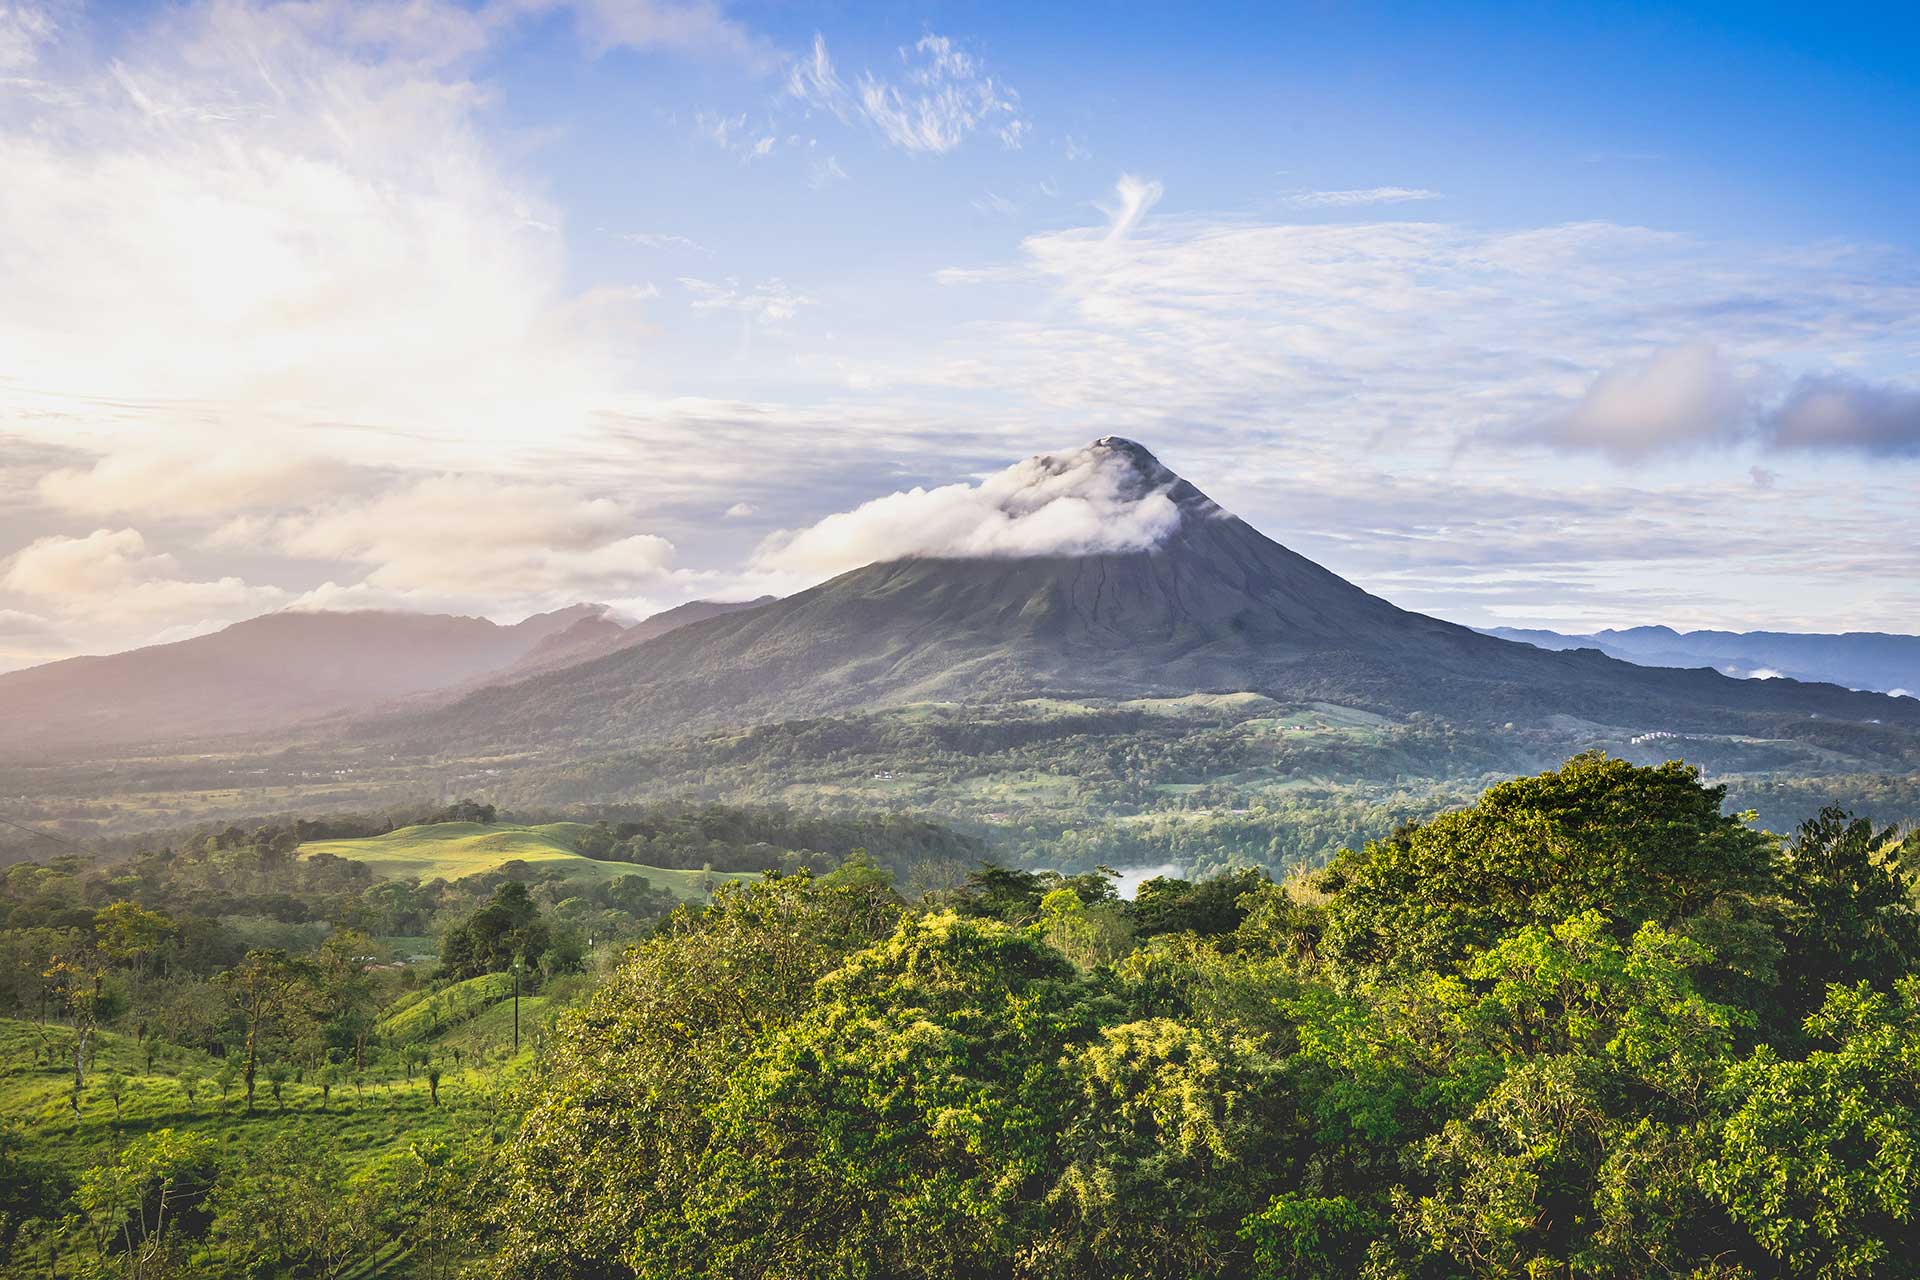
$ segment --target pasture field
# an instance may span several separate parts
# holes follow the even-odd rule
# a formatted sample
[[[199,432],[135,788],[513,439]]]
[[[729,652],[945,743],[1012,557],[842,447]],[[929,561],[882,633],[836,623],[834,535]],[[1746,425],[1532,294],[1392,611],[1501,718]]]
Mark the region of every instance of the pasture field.
[[[299,846],[302,856],[327,854],[364,863],[381,879],[454,880],[498,870],[512,861],[560,871],[572,878],[600,881],[631,875],[644,875],[652,885],[686,900],[705,899],[704,882],[755,878],[752,874],[673,869],[588,858],[572,845],[588,827],[569,821],[535,826],[449,822],[405,827],[369,838],[314,841]]]

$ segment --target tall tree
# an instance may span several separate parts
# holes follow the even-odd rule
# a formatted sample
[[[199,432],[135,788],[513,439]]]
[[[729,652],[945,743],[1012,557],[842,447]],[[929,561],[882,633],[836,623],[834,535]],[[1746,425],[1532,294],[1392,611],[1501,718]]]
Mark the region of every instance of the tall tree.
[[[240,1016],[243,1024],[243,1076],[248,1114],[253,1112],[260,1056],[272,1038],[286,1030],[288,1023],[308,1010],[313,999],[311,963],[292,957],[284,949],[258,949],[249,951],[243,961],[214,979]]]
[[[1336,857],[1321,886],[1333,896],[1327,915],[1327,944],[1344,959],[1410,969],[1452,967],[1514,928],[1553,925],[1587,910],[1599,911],[1622,938],[1649,920],[1685,929],[1710,925],[1713,914],[1740,913],[1777,887],[1775,842],[1722,810],[1725,788],[1702,786],[1697,769],[1675,762],[1648,769],[1593,753],[1575,757],[1559,770],[1493,786],[1474,804]],[[1716,938],[1723,963],[1761,965],[1766,957],[1735,956]]]
[[[174,922],[164,915],[144,908],[135,902],[121,901],[110,904],[96,913],[93,923],[99,952],[110,959],[128,965],[139,976],[144,976],[148,963],[177,932]]]
[[[1913,897],[1912,880],[1920,870],[1920,839],[1901,840],[1893,828],[1882,828],[1831,806],[1803,824],[1787,848],[1783,863],[1783,887],[1792,907],[1789,929],[1787,973],[1800,994],[1796,1017],[1818,1008],[1830,983],[1866,980],[1882,987],[1920,965],[1920,912]]]
[[[84,1084],[84,1069],[91,1042],[109,1008],[109,998],[105,986],[105,969],[98,954],[91,951],[82,951],[63,956],[55,956],[45,975],[61,1007],[68,1017],[73,1031],[73,1088],[76,1107],[79,1093]]]

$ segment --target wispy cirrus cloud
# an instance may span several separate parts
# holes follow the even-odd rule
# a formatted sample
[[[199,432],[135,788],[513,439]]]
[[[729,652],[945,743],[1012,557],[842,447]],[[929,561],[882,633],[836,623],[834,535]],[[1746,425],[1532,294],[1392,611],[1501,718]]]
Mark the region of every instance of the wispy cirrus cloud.
[[[647,249],[678,251],[701,254],[710,254],[712,250],[690,237],[673,233],[655,232],[625,232],[616,237],[622,241]]]
[[[836,70],[824,36],[817,34],[809,50],[791,65],[785,87],[789,99],[845,122],[865,121],[889,144],[905,152],[939,154],[952,151],[977,132],[990,131],[1008,150],[1021,148],[1031,127],[1020,114],[1019,95],[987,73],[978,59],[949,37],[931,34],[898,51],[902,67],[897,79],[862,71],[849,85]]]
[[[1443,198],[1440,192],[1424,189],[1393,186],[1357,189],[1308,191],[1296,193],[1285,198],[1287,203],[1300,208],[1337,208],[1399,204],[1437,200]]]
[[[22,2],[0,4],[0,74],[21,75],[31,71],[39,60],[41,50],[54,40],[66,15],[62,10],[71,10],[74,5]]]
[[[795,290],[776,277],[754,285],[745,285],[737,278],[731,277],[719,282],[693,277],[680,277],[679,283],[689,296],[691,307],[698,311],[729,311],[738,313],[746,320],[764,325],[775,325],[791,319],[803,308],[814,304],[813,299]]]

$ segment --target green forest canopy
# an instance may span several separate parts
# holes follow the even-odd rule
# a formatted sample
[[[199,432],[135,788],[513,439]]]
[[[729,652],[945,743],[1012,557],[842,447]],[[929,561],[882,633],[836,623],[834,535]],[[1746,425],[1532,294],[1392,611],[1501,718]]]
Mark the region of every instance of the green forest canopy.
[[[106,1274],[486,1274],[502,1277],[1023,1277],[1900,1276],[1920,1270],[1920,915],[1913,895],[1920,840],[1826,809],[1785,840],[1751,828],[1685,765],[1642,767],[1592,754],[1489,789],[1476,803],[1340,853],[1325,871],[1275,884],[1262,870],[1146,885],[1127,903],[1099,871],[1070,876],[982,864],[959,886],[905,900],[887,863],[855,851],[826,875],[800,871],[716,887],[710,905],[643,900],[657,925],[606,971],[569,979],[570,888],[496,879],[430,907],[452,947],[448,978],[536,958],[566,1012],[468,1114],[469,1082],[443,1106],[437,1052],[425,1046],[417,1114],[434,1135],[368,1163],[321,1144],[271,1165],[212,1140],[238,1113],[131,1130],[77,1166],[75,1139],[16,1131],[0,1143],[0,1211],[13,1226],[54,1215],[100,1226],[86,1263]],[[202,969],[230,990],[251,967],[286,965],[324,999],[309,1012],[277,1011],[262,1061],[301,1063],[309,1084],[265,1074],[276,1100],[254,1119],[292,1138],[365,1103],[314,1092],[327,1069],[352,1058],[357,963],[339,944],[308,954],[251,954]],[[111,902],[87,916],[109,1003],[176,963],[182,938]],[[331,1236],[290,1233],[270,1251],[248,1242],[242,1221],[290,1221],[288,1205],[355,1205]],[[484,977],[387,1001],[435,1014],[375,1023],[442,1028],[449,999]],[[243,1053],[244,1006],[203,1029],[209,1052]],[[69,982],[52,993],[77,1025],[89,987]],[[359,905],[367,888],[346,875],[328,901]],[[170,1195],[180,1211],[158,1226],[151,1208]],[[112,1129],[98,1105],[71,1125]],[[49,910],[15,894],[12,917]]]

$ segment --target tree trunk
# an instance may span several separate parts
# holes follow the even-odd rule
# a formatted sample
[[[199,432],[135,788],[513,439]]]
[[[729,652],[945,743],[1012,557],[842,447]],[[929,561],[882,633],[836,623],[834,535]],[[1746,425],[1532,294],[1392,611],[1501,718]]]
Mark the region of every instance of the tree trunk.
[[[76,1021],[75,1032],[74,1069],[73,1087],[76,1093],[84,1086],[83,1067],[85,1052],[92,1033],[92,1027],[82,1029]]]
[[[256,1046],[257,1024],[250,1023],[246,1043],[246,1059],[243,1071],[246,1097],[246,1110],[248,1115],[253,1115],[256,1084],[256,1071],[257,1063]]]

